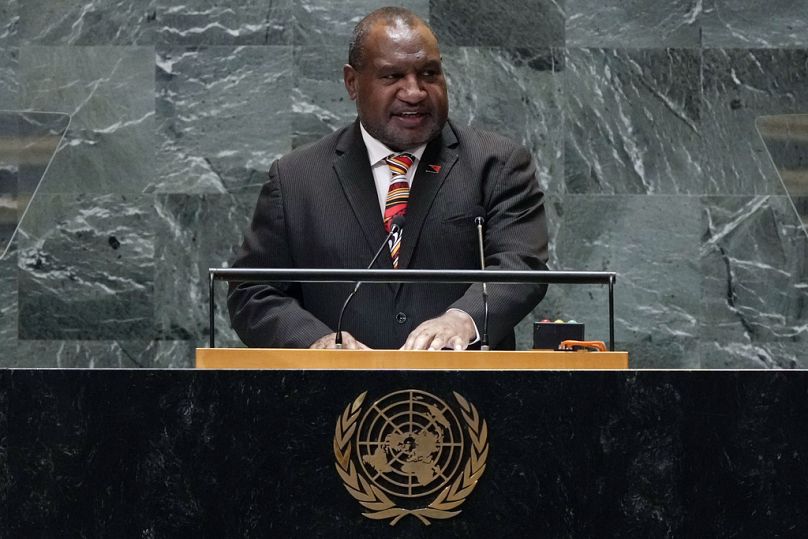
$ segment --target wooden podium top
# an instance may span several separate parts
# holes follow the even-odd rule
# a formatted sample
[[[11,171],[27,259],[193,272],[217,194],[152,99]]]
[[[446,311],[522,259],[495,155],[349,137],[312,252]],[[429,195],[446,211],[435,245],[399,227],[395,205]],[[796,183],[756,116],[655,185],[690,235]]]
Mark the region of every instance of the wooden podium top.
[[[628,352],[567,352],[538,350],[526,351],[461,351],[342,350],[270,349],[223,348],[198,348],[196,352],[196,367],[203,369],[262,369],[285,370],[517,370],[628,369]]]

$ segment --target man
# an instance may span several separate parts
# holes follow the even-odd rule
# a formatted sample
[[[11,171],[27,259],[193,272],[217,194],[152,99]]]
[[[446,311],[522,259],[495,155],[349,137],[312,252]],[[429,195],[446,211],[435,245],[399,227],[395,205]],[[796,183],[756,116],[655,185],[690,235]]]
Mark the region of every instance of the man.
[[[369,14],[356,27],[343,74],[349,97],[356,102],[358,121],[308,146],[294,151],[273,163],[235,267],[365,268],[385,238],[395,214],[406,214],[402,234],[396,234],[374,268],[480,269],[474,218],[482,214],[486,221],[486,269],[546,269],[547,241],[543,201],[529,152],[509,140],[447,121],[448,99],[437,40],[426,23],[408,10],[384,7]],[[461,284],[364,284],[344,316],[343,344],[345,348],[464,349],[478,340],[483,318],[481,286]],[[233,327],[248,346],[334,348],[337,317],[353,284],[292,283],[271,286],[257,283],[231,286],[228,301]],[[547,287],[531,285],[489,285],[489,338],[493,348],[514,348],[513,328],[543,296]]]

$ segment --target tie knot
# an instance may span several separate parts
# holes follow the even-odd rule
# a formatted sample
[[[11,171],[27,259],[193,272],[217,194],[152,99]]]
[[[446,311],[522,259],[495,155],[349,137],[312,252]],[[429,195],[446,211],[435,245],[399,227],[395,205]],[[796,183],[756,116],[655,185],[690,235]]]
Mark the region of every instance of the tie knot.
[[[401,153],[397,154],[393,153],[384,159],[393,176],[405,176],[414,162],[415,158],[412,154],[406,153]]]

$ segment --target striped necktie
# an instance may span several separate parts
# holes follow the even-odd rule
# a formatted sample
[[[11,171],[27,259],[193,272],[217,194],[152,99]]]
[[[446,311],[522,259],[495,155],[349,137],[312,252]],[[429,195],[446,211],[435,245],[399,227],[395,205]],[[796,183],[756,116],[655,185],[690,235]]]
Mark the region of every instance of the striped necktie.
[[[385,205],[384,222],[386,232],[390,232],[392,219],[397,216],[406,214],[409,192],[409,186],[406,176],[415,159],[413,155],[406,153],[388,155],[385,161],[391,172],[391,179]],[[399,262],[399,254],[403,230],[399,230],[392,236],[388,242],[390,249],[393,267],[397,270]]]

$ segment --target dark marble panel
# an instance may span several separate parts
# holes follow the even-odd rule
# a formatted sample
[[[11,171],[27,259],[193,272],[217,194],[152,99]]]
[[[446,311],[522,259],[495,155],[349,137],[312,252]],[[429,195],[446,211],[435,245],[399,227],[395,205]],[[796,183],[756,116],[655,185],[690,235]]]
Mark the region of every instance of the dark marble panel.
[[[154,40],[156,0],[62,0],[55,2],[48,0],[24,0],[19,8],[20,20],[20,37],[27,43],[43,45],[133,45],[153,44]]]
[[[703,228],[700,264],[703,282],[703,316],[699,332],[703,368],[806,368],[808,361],[805,353],[808,312],[808,239],[788,198],[782,197],[707,197],[704,201]]]
[[[0,44],[0,110],[17,110],[19,107],[19,93],[18,62],[19,52],[18,48],[6,47]]]
[[[295,148],[314,141],[352,122],[356,117],[356,108],[354,103],[348,96],[343,81],[342,67],[347,61],[347,44],[346,47],[320,46],[296,47],[294,51],[294,87],[292,93],[292,128],[293,136],[291,146]]]
[[[587,49],[568,49],[565,76],[567,134],[565,148],[565,182],[562,190],[573,193],[624,193],[695,194],[703,192],[702,156],[703,146],[699,97],[700,83],[700,60],[698,51],[677,49],[617,50]]]
[[[19,340],[16,359],[4,366],[16,368],[55,368],[60,369],[83,368],[129,368],[149,368],[157,366],[154,360],[157,354],[158,344],[154,341],[131,341],[127,340],[109,341]]]
[[[563,163],[559,158],[563,150],[563,134],[562,101],[564,60],[563,51],[556,49],[511,49],[452,47],[442,50],[450,100],[450,117],[459,122],[508,136],[527,147],[536,159],[539,181],[543,187],[558,186],[563,179]]]
[[[193,341],[182,340],[178,341],[172,341],[160,340],[156,342],[155,354],[153,360],[153,368],[160,368],[172,369],[183,368],[193,368],[195,364],[195,351],[197,343]],[[203,345],[208,347],[208,342]]]
[[[808,8],[803,1],[785,0],[770,0],[763,2],[756,0],[707,0],[704,5],[704,16],[702,20],[704,47],[760,48],[805,47],[808,43]]]
[[[225,267],[231,263],[241,242],[243,232],[249,224],[257,199],[257,193],[238,195],[164,195],[157,198],[158,222],[156,240],[155,314],[159,338],[166,340],[187,340],[197,346],[207,346],[209,337],[209,303],[208,268]],[[240,346],[240,341],[231,330],[226,302],[227,284],[219,281],[216,285],[215,318],[217,346]]]
[[[614,271],[618,273],[615,289],[616,349],[628,351],[632,368],[698,368],[697,348],[700,308],[699,228],[700,210],[697,198],[681,196],[602,196],[569,194],[549,197],[547,206],[550,231],[550,268],[560,270]],[[573,319],[586,324],[586,338],[608,341],[608,290],[606,286],[586,285],[557,285],[550,287],[547,297],[534,311],[534,319]]]
[[[22,86],[21,106],[27,109],[67,113],[71,115],[71,126],[42,185],[41,193],[140,193],[152,179],[154,146],[154,49],[143,47],[26,47],[21,50],[20,67]]]
[[[9,490],[11,486],[10,468],[8,460],[8,422],[9,396],[11,392],[11,372],[4,369],[0,369],[0,537],[8,537],[9,532],[8,527],[8,512]]]
[[[0,6],[0,51],[19,44],[19,11],[20,9],[19,0],[5,0]]]
[[[808,50],[773,50],[707,49],[703,56],[703,85],[704,105],[702,113],[705,148],[705,168],[708,194],[783,194],[783,188],[755,126],[756,119],[761,115],[803,113],[808,109],[808,71],[804,67],[808,61]]]
[[[808,196],[792,196],[791,200],[794,205],[795,210],[799,216],[803,226],[803,228],[808,236]]]
[[[808,435],[803,422],[808,410],[808,382],[804,373],[634,372],[449,373],[445,372],[251,372],[15,371],[13,377],[14,412],[8,419],[13,482],[7,499],[12,535],[131,536],[209,536],[448,537],[753,537],[786,536],[808,525],[803,501],[808,495]],[[454,390],[473,403],[487,423],[490,447],[485,471],[457,517],[425,526],[410,516],[393,526],[363,517],[360,505],[346,492],[334,468],[332,442],[336,421],[346,405],[366,389],[370,400],[404,388],[417,388],[449,400]]]
[[[159,42],[166,44],[187,45],[290,45],[292,37],[292,15],[295,2],[289,0],[187,0],[179,3],[168,0],[153,0],[157,5],[156,13]]]
[[[291,130],[292,47],[265,47],[220,47],[159,50],[157,64],[157,120],[159,148],[158,175],[148,189],[160,192],[197,193],[253,191],[264,182],[272,161],[289,150]]]
[[[388,1],[380,0],[302,0],[294,3],[293,11],[294,17],[294,44],[302,46],[327,46],[334,47],[343,52],[343,59],[340,64],[347,63],[347,54],[349,42],[355,25],[365,16],[375,9],[392,4]],[[429,22],[429,0],[402,0],[394,4],[409,9],[425,20]]]
[[[18,315],[17,294],[17,247],[13,246],[0,261],[0,351],[0,368],[8,367],[16,356]]]
[[[126,195],[89,196],[51,195],[40,194],[23,222],[18,236],[19,254],[19,334],[21,339],[147,339],[153,336],[154,228],[154,209],[151,197]]]
[[[195,364],[196,346],[208,346],[208,342],[201,339],[197,341],[180,340],[176,341],[156,340],[147,341],[143,340],[16,340],[16,300],[14,301],[13,335],[6,341],[4,335],[0,334],[0,344],[4,353],[0,356],[0,368],[50,368],[63,369],[86,368],[96,369],[181,368],[192,368]],[[217,338],[224,342],[227,337],[227,326],[217,326]],[[223,296],[220,303],[224,305]]]
[[[530,0],[508,1],[473,0],[430,0],[430,22],[440,42],[444,45],[476,46],[529,47],[555,47],[564,45],[565,0]]]
[[[691,48],[700,46],[700,23],[703,7],[703,0],[566,0],[566,45],[572,47],[640,48]]]

